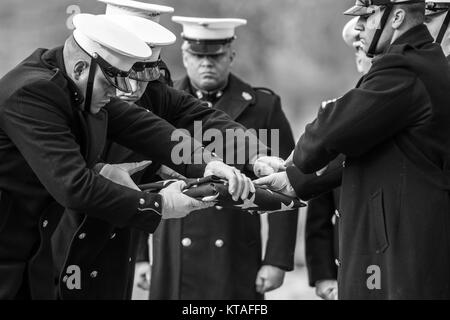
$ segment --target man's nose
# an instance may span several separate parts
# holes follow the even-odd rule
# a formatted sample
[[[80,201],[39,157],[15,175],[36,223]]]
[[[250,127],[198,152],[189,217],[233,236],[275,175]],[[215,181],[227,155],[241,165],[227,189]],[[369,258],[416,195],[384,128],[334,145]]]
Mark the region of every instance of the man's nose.
[[[207,55],[206,55],[202,57],[201,61],[201,65],[204,66],[212,66],[213,64],[212,57]]]
[[[364,29],[364,22],[366,19],[361,16],[358,20],[356,24],[354,29],[358,31],[363,31]]]

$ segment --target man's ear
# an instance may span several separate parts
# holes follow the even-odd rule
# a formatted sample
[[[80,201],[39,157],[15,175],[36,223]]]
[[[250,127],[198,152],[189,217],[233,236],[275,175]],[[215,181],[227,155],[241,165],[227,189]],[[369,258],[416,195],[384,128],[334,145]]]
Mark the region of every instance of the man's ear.
[[[89,67],[89,63],[86,61],[80,60],[75,63],[73,70],[74,78],[77,80],[79,80],[84,71],[88,69]]]
[[[187,53],[184,51],[182,51],[182,57],[184,69],[185,67],[187,70],[188,65],[187,64],[187,58],[188,60]]]
[[[403,9],[396,9],[394,12],[392,20],[392,28],[396,30],[400,28],[403,24],[405,22],[406,16],[406,11]]]
[[[232,66],[234,62],[236,55],[236,51],[232,50],[231,54],[230,55],[230,66]]]

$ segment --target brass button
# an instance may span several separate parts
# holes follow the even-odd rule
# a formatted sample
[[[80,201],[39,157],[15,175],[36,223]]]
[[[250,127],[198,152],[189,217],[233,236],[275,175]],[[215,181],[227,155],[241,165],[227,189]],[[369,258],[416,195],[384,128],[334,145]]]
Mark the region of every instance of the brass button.
[[[156,208],[159,208],[159,203],[157,202],[155,202],[154,205]]]
[[[110,238],[110,239],[114,239],[116,237],[116,233],[113,233]]]
[[[49,222],[47,221],[49,220],[44,220],[42,225],[44,229],[45,228],[47,227]]]
[[[82,233],[81,234],[80,233],[78,237],[81,241],[82,240],[86,237],[86,233]]]
[[[184,247],[188,247],[192,244],[192,240],[189,238],[183,238],[181,242]]]
[[[145,203],[145,199],[141,198],[139,201],[140,206],[141,205],[144,205]]]
[[[96,271],[92,271],[90,275],[91,278],[96,278],[98,276],[98,272]]]
[[[336,208],[335,213],[336,217],[338,218],[342,217],[341,216],[338,210]]]
[[[335,263],[337,267],[341,267],[341,261],[339,259],[335,259]]]
[[[224,246],[224,241],[221,239],[217,239],[215,242],[215,246],[218,248],[220,248]]]

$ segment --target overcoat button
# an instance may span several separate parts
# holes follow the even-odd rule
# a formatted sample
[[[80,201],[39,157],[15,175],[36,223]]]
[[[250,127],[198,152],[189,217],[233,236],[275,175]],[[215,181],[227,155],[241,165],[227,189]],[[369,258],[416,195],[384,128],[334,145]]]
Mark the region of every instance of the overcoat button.
[[[181,242],[184,247],[188,247],[192,244],[192,240],[189,238],[183,238]]]
[[[48,226],[48,220],[44,220],[42,225],[44,229],[45,228]]]
[[[81,240],[82,240],[86,237],[86,233],[82,233],[77,237]]]
[[[223,247],[224,243],[225,242],[221,239],[217,239],[215,242],[215,246],[219,248]]]
[[[92,271],[90,275],[91,278],[96,278],[98,276],[98,272],[96,271]]]
[[[335,259],[335,263],[337,267],[341,267],[341,261],[339,259]]]
[[[336,208],[335,213],[336,217],[338,218],[342,217],[341,216],[338,210]]]

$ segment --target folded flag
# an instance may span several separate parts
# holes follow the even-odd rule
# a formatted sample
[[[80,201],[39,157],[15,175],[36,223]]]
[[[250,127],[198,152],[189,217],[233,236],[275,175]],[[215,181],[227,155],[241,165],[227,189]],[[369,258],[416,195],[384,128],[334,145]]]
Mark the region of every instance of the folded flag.
[[[203,178],[183,180],[188,184],[183,192],[190,197],[200,200],[206,197],[216,197],[217,206],[227,208],[238,209],[252,213],[264,213],[279,212],[291,210],[306,206],[306,204],[297,199],[269,189],[261,186],[255,186],[256,192],[250,193],[248,199],[242,200],[234,201],[228,191],[228,182],[215,176],[209,176]],[[166,187],[177,180],[166,180],[138,186],[141,190],[150,192],[154,191],[158,191]]]

